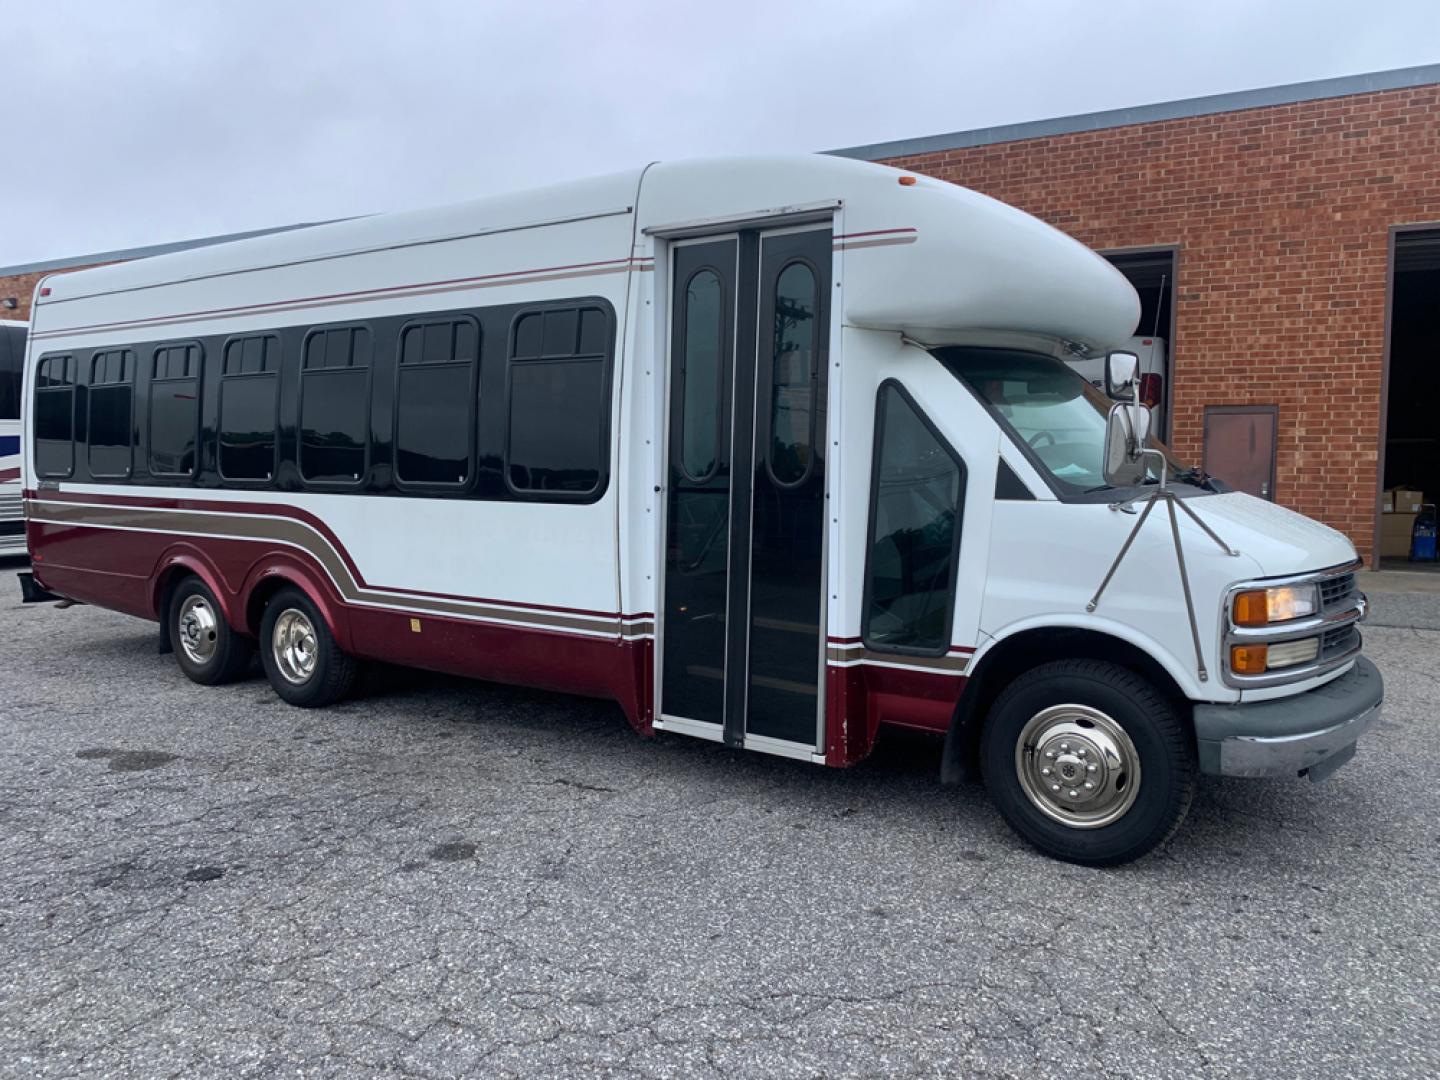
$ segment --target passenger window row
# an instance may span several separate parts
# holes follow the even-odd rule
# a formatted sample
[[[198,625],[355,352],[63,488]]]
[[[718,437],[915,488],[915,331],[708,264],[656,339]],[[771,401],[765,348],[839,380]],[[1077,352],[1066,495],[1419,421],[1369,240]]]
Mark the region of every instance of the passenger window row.
[[[615,312],[605,300],[588,298],[553,304],[512,305],[48,354],[37,362],[34,390],[34,465],[39,478],[195,486],[356,491],[374,493],[589,502],[602,494],[608,479],[611,377],[615,337]]]

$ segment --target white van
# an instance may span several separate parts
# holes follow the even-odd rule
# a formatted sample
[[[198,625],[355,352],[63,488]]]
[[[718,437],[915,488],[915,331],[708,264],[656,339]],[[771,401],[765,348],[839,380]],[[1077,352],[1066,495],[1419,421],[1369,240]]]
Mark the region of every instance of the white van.
[[[1151,430],[1163,438],[1168,432],[1167,400],[1169,384],[1169,359],[1166,339],[1153,336],[1133,336],[1114,345],[1116,349],[1134,353],[1139,358],[1139,400],[1152,412]],[[1084,378],[1097,388],[1104,389],[1104,358],[1099,356],[1070,359],[1070,365]]]
[[[946,735],[945,778],[979,769],[1007,820],[1042,851],[1087,864],[1115,864],[1146,853],[1180,825],[1200,773],[1323,777],[1344,762],[1380,707],[1381,678],[1360,652],[1356,550],[1336,531],[1243,494],[1219,494],[1130,434],[1144,412],[1113,404],[1065,363],[1129,340],[1140,312],[1135,291],[1111,265],[1051,227],[986,197],[924,176],[825,156],[657,163],[622,174],[424,212],[365,218],[44,279],[36,292],[27,365],[24,470],[33,588],[155,620],[185,675],[205,685],[242,677],[256,652],[282,699],[312,708],[341,698],[367,658],[613,698],[639,733],[670,732],[833,767],[862,761],[885,725]],[[1115,393],[1131,395],[1136,372],[1115,356]]]

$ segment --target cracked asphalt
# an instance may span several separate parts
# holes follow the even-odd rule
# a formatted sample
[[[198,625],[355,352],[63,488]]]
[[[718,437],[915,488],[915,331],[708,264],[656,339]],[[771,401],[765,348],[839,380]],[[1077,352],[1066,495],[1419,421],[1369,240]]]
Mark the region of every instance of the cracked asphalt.
[[[1013,838],[978,787],[939,788],[937,743],[895,737],[867,764],[845,772],[728,750],[675,735],[640,740],[609,704],[428,676],[375,676],[358,698],[317,713],[281,705],[261,676],[215,690],[192,686],[156,648],[153,626],[95,608],[23,607],[6,571],[0,610],[0,1076],[679,1076],[1432,1077],[1440,1073],[1440,836],[1433,751],[1440,673],[1440,632],[1372,626],[1367,647],[1388,678],[1387,713],[1351,763],[1326,784],[1207,781],[1184,828],[1162,852],[1127,868],[1098,872],[1047,861]]]

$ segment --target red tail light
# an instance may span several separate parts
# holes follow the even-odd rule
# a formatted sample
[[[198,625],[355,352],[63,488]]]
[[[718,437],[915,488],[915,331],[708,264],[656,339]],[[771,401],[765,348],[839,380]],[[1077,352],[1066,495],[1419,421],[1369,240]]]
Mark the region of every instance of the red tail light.
[[[1158,407],[1162,399],[1162,383],[1161,376],[1157,373],[1147,373],[1141,376],[1139,387],[1141,403],[1150,408]]]

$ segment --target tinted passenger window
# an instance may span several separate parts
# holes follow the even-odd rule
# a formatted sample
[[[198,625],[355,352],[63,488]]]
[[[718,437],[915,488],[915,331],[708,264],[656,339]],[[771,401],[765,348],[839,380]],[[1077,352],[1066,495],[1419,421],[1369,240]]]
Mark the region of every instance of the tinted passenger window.
[[[23,375],[23,364],[27,334],[25,328],[18,326],[0,326],[0,420],[13,420],[19,418]]]
[[[95,478],[126,478],[132,473],[133,421],[133,381],[136,363],[134,353],[127,349],[98,351],[91,357],[88,399],[87,451],[90,474]]]
[[[149,472],[157,476],[193,477],[197,464],[201,362],[202,352],[199,344],[161,345],[155,349],[149,395]]]
[[[397,378],[395,432],[396,475],[400,482],[455,486],[467,482],[472,471],[476,402],[476,380],[480,351],[480,327],[474,320],[466,318],[411,325],[402,330]]]
[[[815,274],[808,265],[796,262],[785,268],[777,278],[773,335],[773,400],[768,464],[774,481],[781,486],[796,486],[807,478],[813,466],[813,439],[816,377],[815,364],[815,323],[818,301]]]
[[[524,313],[515,321],[510,354],[506,470],[508,485],[517,492],[583,495],[598,491],[602,482],[609,419],[608,361],[613,333],[608,313],[599,307],[576,307]]]
[[[865,642],[870,647],[944,652],[948,649],[965,476],[964,466],[894,383],[880,389],[877,414],[877,451],[873,476],[870,547],[867,566]]]
[[[681,465],[686,478],[698,484],[710,479],[716,469],[722,416],[722,353],[724,342],[722,319],[724,300],[720,279],[713,270],[704,269],[693,275],[686,287],[681,430]]]
[[[74,408],[76,373],[76,359],[71,356],[53,356],[40,359],[38,364],[35,389],[34,454],[36,472],[38,476],[61,478],[71,476],[74,468]]]
[[[301,475],[308,481],[356,483],[366,471],[369,427],[369,381],[372,345],[370,331],[360,326],[313,331],[306,339],[301,376],[301,406],[299,463]]]
[[[273,335],[257,335],[227,341],[223,355],[219,410],[219,472],[226,480],[271,480],[275,466],[278,388],[281,352],[280,340]]]

